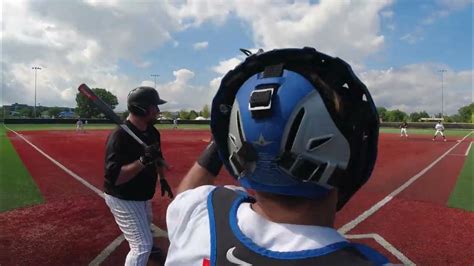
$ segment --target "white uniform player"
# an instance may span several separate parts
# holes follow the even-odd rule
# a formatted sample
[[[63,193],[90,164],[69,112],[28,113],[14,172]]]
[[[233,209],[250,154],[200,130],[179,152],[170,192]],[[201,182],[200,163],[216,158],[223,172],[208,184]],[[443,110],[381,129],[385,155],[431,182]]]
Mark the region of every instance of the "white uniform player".
[[[81,131],[81,133],[84,129],[84,125],[81,119],[79,119],[76,123],[76,131]]]
[[[400,126],[401,132],[401,137],[406,136],[404,137],[408,137],[407,130],[408,125],[407,122],[403,122]]]
[[[435,129],[436,131],[433,138],[433,142],[435,140],[438,134],[440,134],[443,138],[444,141],[446,141],[446,137],[445,137],[443,132],[444,132],[445,129],[442,123],[440,122],[439,122],[435,125]]]
[[[176,117],[174,120],[173,118],[173,129],[177,129],[178,127],[178,121]]]

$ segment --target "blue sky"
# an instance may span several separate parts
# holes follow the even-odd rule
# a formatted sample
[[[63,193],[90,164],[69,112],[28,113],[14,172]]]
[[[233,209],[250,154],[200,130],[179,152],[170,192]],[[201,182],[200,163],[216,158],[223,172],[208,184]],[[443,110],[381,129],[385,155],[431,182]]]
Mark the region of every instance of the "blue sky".
[[[465,70],[472,69],[472,31],[473,15],[472,4],[460,10],[453,11],[449,16],[443,17],[438,19],[431,24],[427,25],[422,24],[423,20],[431,16],[433,12],[437,11],[439,7],[435,1],[397,1],[393,6],[393,24],[396,28],[392,30],[386,27],[391,23],[384,21],[382,31],[387,38],[387,45],[383,53],[381,61],[375,60],[370,64],[372,68],[377,68],[396,67],[419,62],[436,62],[447,65],[454,70]],[[417,36],[417,40],[413,43],[400,39],[408,34],[412,34]]]
[[[350,1],[278,1],[278,6],[271,0],[249,1],[192,0],[167,2],[139,2],[108,0],[91,0],[62,2],[51,1],[5,1],[2,6],[2,73],[2,103],[7,104],[18,102],[33,104],[34,82],[32,66],[44,67],[38,74],[38,101],[43,105],[75,106],[75,96],[78,84],[85,82],[94,87],[105,87],[119,97],[118,110],[124,110],[127,92],[138,85],[154,85],[152,74],[158,74],[157,87],[161,95],[171,102],[163,107],[170,110],[197,109],[210,102],[222,76],[244,58],[238,48],[256,49],[261,48],[266,50],[278,48],[312,46],[321,51],[348,61],[361,79],[369,88],[378,106],[410,112],[425,110],[432,114],[440,112],[440,68],[449,70],[444,75],[445,96],[444,108],[448,114],[456,113],[460,107],[472,102],[472,80],[473,0],[458,0],[410,1],[406,0]]]
[[[151,73],[156,73],[160,75],[160,80],[165,81],[171,81],[174,79],[173,70],[181,68],[192,69],[200,72],[195,76],[196,82],[203,85],[209,82],[211,78],[216,76],[212,68],[217,62],[234,56],[239,53],[238,48],[248,48],[253,47],[252,37],[245,24],[234,17],[230,17],[223,25],[216,25],[212,23],[204,23],[200,28],[190,28],[181,32],[177,32],[173,37],[173,41],[170,41],[155,50],[144,55],[146,59],[152,61],[152,65],[147,69],[154,70],[150,73],[143,69],[133,64],[133,62],[121,60],[119,64],[120,71],[131,73],[145,79],[150,77]],[[209,43],[207,49],[197,50],[193,48],[193,44],[205,41]]]

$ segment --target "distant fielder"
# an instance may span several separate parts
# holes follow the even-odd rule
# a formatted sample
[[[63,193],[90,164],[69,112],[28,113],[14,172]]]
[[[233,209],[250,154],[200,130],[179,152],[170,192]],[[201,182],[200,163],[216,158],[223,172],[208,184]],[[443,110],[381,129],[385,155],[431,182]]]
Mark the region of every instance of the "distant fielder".
[[[400,126],[401,132],[401,136],[399,137],[404,137],[402,136],[408,137],[407,130],[408,125],[407,122],[404,121]]]
[[[84,124],[81,119],[78,119],[76,123],[76,131],[78,131],[83,132],[84,130]]]
[[[445,129],[442,123],[440,122],[438,122],[435,127],[436,131],[433,138],[433,142],[435,140],[438,134],[440,134],[443,138],[444,141],[446,141],[446,137],[445,137],[443,132],[444,132]]]
[[[174,120],[173,118],[173,129],[177,129],[178,127],[178,121],[176,117]]]

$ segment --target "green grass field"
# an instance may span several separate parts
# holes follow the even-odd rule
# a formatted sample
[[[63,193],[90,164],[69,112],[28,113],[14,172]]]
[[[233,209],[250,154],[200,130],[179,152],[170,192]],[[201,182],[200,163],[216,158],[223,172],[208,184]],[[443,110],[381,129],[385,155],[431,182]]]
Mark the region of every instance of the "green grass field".
[[[7,128],[8,127],[13,130],[18,131],[44,130],[75,130],[77,126],[66,124],[7,124]],[[112,129],[117,125],[113,124],[90,124],[85,127],[85,130],[95,130]],[[186,125],[179,125],[179,129],[196,129],[209,130],[209,125],[194,125],[188,124]],[[174,127],[170,124],[156,124],[155,126],[159,129],[171,129]]]
[[[0,152],[1,156],[0,165],[0,212],[2,212],[29,205],[38,204],[43,202],[43,199],[38,189],[31,176],[16,153],[6,134],[6,129],[0,124]]]
[[[459,129],[446,129],[444,132],[447,138],[451,136],[454,137],[463,137],[473,130]],[[433,127],[433,129],[412,129],[408,128],[408,135],[434,135],[435,131]],[[400,129],[396,128],[381,128],[380,131],[382,133],[387,133],[400,134]]]
[[[464,163],[464,165],[460,175],[458,178],[455,188],[450,196],[448,203],[448,206],[456,208],[459,208],[471,211],[474,211],[474,147],[471,147],[469,154]]]

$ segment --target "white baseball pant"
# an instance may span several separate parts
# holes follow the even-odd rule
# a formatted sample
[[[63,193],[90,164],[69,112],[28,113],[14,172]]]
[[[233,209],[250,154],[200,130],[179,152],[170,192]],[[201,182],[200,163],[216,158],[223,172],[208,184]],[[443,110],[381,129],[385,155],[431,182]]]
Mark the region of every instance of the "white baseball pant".
[[[130,250],[126,257],[125,266],[146,265],[153,246],[153,236],[151,230],[152,216],[151,201],[137,201],[123,200],[104,193],[106,203],[110,209],[114,217],[116,222],[129,244]]]

